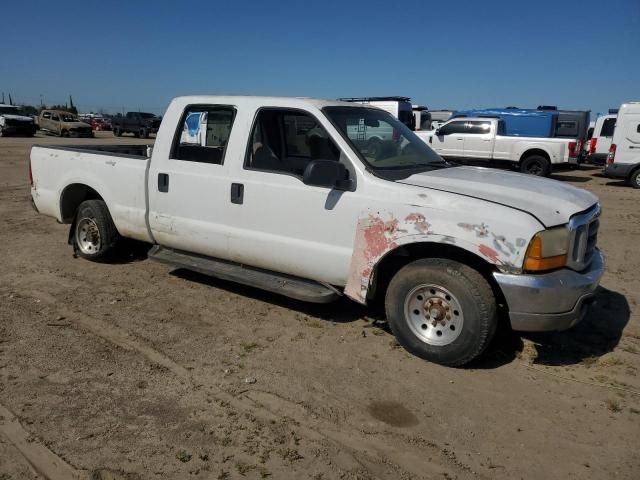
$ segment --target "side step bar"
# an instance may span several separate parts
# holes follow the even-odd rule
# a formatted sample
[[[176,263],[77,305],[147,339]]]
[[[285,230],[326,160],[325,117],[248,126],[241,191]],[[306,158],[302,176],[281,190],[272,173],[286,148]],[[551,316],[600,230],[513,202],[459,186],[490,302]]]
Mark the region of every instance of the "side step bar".
[[[150,259],[169,265],[194,271],[214,277],[258,288],[306,302],[319,303],[327,303],[337,300],[341,295],[339,291],[328,285],[292,276],[255,268],[200,255],[154,245],[148,253]]]

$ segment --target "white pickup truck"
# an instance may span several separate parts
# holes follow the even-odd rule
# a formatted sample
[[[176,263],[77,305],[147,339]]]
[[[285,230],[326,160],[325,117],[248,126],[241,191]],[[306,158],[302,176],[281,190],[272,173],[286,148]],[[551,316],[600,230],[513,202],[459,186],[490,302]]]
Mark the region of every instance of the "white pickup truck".
[[[344,295],[364,305],[376,296],[384,297],[388,322],[401,345],[424,359],[452,366],[463,365],[481,354],[493,337],[500,315],[506,315],[514,329],[533,331],[565,329],[579,321],[593,297],[604,269],[603,257],[596,245],[600,209],[598,199],[591,193],[551,180],[478,167],[453,167],[436,154],[406,126],[382,110],[352,103],[294,98],[201,96],[175,98],[165,114],[153,149],[142,146],[33,146],[30,163],[31,193],[36,210],[71,225],[69,239],[79,257],[102,262],[115,252],[122,236],[153,244],[148,257],[176,266],[247,284],[305,301],[327,302]],[[350,126],[363,124],[373,128],[391,128],[395,133],[372,153]],[[199,121],[185,122],[196,114]]]
[[[462,161],[469,160],[509,163],[518,167],[521,172],[541,176],[549,176],[553,166],[564,164],[577,165],[581,147],[575,139],[536,137],[523,137],[502,135],[503,121],[496,118],[474,117],[453,118],[434,130],[417,132],[418,136],[430,145],[429,146],[446,159]]]

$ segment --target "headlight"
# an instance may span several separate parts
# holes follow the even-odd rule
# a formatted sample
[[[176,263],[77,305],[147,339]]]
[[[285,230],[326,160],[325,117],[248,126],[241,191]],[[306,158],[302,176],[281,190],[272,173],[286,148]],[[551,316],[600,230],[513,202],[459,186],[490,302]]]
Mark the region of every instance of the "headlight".
[[[528,247],[524,263],[524,271],[535,272],[549,270],[560,268],[566,265],[570,234],[568,229],[564,226],[542,231],[536,234],[531,241]]]

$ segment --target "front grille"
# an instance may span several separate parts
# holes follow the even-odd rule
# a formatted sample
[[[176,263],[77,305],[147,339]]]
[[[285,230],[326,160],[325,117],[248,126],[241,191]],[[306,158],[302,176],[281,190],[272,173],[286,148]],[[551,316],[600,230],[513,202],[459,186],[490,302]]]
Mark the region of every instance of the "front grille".
[[[597,204],[585,212],[576,215],[572,217],[569,223],[569,229],[571,233],[568,266],[579,271],[588,267],[591,262],[596,249],[599,224],[599,218],[601,211],[599,204]]]
[[[22,127],[26,127],[32,125],[32,122],[27,120],[10,119],[6,119],[5,121],[7,126]]]

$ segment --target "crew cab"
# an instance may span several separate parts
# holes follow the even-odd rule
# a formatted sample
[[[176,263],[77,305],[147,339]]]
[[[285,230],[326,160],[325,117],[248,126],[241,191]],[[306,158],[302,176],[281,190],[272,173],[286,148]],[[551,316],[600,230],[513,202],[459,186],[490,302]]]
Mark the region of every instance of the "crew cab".
[[[140,138],[149,138],[150,134],[154,134],[157,132],[161,122],[161,118],[152,113],[138,112],[128,112],[123,116],[118,116],[113,118],[111,124],[112,130],[115,136],[121,136],[125,133],[130,133]]]
[[[574,139],[558,138],[513,136],[504,134],[504,121],[496,118],[474,117],[452,118],[435,130],[417,132],[417,135],[446,160],[466,161],[471,160],[483,162],[505,162],[518,167],[524,173],[541,176],[549,176],[553,167],[558,165],[577,164],[580,152],[578,142]]]
[[[587,310],[603,272],[604,258],[596,246],[600,208],[593,194],[557,181],[479,167],[452,166],[421,141],[409,128],[384,110],[360,104],[299,98],[212,96],[178,97],[170,103],[153,146],[33,146],[30,162],[32,200],[37,211],[70,225],[69,239],[78,257],[103,262],[115,254],[122,236],[150,243],[149,258],[310,302],[331,302],[343,295],[361,304],[384,297],[387,319],[400,344],[420,357],[449,366],[465,365],[483,352],[496,331],[499,316],[506,315],[514,329],[533,331],[567,329],[579,321]],[[373,154],[353,125],[394,131]]]

